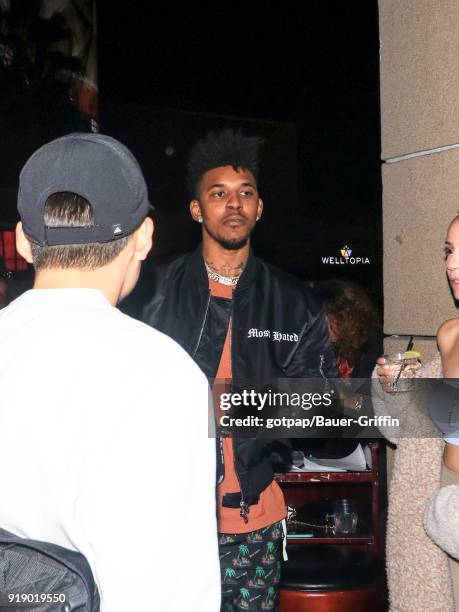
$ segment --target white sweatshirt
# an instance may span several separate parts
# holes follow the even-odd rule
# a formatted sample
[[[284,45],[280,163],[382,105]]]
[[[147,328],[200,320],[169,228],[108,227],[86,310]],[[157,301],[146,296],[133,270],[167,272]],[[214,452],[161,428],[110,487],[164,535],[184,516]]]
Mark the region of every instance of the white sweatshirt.
[[[215,507],[215,441],[208,438],[208,387],[206,379],[188,355],[173,340],[113,308],[100,291],[89,289],[30,290],[0,312],[0,459],[1,471],[0,526],[21,536],[52,542],[82,552],[88,559],[101,592],[102,612],[150,611],[159,612],[218,612],[220,605],[219,567]]]
[[[454,558],[459,559],[459,485],[449,485],[441,488],[432,498],[425,512],[425,528],[429,536],[445,551]]]

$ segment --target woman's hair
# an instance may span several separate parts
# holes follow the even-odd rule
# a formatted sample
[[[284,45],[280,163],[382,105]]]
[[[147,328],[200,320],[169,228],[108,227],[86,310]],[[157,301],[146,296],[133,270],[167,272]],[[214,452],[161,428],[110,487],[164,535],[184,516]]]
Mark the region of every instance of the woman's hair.
[[[317,285],[318,294],[322,299],[326,314],[334,319],[332,323],[337,337],[333,344],[337,356],[346,359],[351,366],[355,365],[360,349],[367,339],[370,332],[377,327],[379,318],[377,310],[364,289],[358,285],[349,281],[337,280],[320,281]]]

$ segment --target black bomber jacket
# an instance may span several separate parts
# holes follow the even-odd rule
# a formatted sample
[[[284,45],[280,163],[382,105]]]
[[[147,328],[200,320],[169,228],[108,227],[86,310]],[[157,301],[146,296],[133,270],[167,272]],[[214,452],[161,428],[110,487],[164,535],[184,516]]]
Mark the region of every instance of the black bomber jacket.
[[[263,379],[324,377],[333,378],[337,376],[335,358],[330,344],[324,312],[318,300],[297,280],[256,257],[251,251],[245,268],[234,291],[232,300],[210,296],[207,274],[200,245],[194,252],[174,257],[156,265],[153,271],[153,287],[142,313],[143,321],[173,338],[189,353],[210,380],[215,378],[229,323],[231,317],[231,363],[232,379]],[[248,520],[249,505],[257,503],[260,494],[273,480],[273,472],[267,448],[269,439],[233,438],[235,467],[242,493],[226,494],[222,503],[229,507],[240,507],[244,520]],[[218,478],[222,477],[224,468],[220,461]]]

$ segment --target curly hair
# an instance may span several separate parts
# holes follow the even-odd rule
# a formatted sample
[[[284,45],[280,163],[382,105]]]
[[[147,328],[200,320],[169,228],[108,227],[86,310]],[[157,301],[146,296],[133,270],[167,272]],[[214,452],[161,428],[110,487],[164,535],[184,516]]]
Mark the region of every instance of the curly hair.
[[[259,156],[259,148],[263,141],[259,138],[245,136],[241,130],[225,129],[217,132],[212,131],[207,133],[205,137],[197,142],[192,149],[188,160],[186,181],[191,197],[196,197],[199,184],[204,174],[208,171],[218,167],[231,165],[236,171],[241,168],[250,171],[258,180]]]
[[[356,284],[349,281],[337,280],[320,281],[317,286],[318,293],[322,300],[327,315],[333,317],[335,325],[335,332],[337,337],[333,344],[337,356],[346,359],[350,366],[354,366],[361,348],[367,339],[370,332],[378,326],[378,311],[363,288]]]

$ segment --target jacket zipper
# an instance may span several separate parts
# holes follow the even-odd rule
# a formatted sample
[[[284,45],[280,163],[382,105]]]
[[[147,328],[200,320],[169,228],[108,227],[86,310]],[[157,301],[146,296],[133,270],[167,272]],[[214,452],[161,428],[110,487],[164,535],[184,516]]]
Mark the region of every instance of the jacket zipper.
[[[193,358],[195,356],[201,340],[204,329],[207,316],[210,302],[211,298],[211,294],[209,289],[206,306],[204,314],[198,339],[192,354]]]
[[[320,359],[319,368],[319,372],[322,378],[326,380],[326,377],[323,368],[325,360],[325,358],[323,354],[321,354],[319,355]]]
[[[222,440],[221,436],[219,436],[219,448],[221,461],[222,467],[222,473],[219,478],[217,482],[217,486],[223,482],[225,475],[225,470],[226,470],[224,458]]]
[[[325,363],[325,358],[324,354],[320,354],[319,372],[321,376],[325,382],[324,388],[325,392],[328,392],[330,388],[330,384],[328,379],[325,373],[323,368]]]
[[[208,311],[211,298],[211,293],[209,289],[206,306],[204,314],[198,339],[192,354],[193,358],[196,353],[200,343],[204,329]],[[224,477],[224,472],[225,468],[223,450],[221,437],[220,436],[219,444],[222,466],[222,474],[218,480],[217,485],[223,481]]]
[[[243,520],[246,525],[248,522],[248,516],[250,509],[245,501],[244,497],[241,483],[237,468],[236,461],[236,455],[234,451],[234,439],[233,441],[233,449],[235,468],[235,473],[238,481],[239,487],[241,493],[240,510],[240,516]],[[231,382],[233,379],[233,360],[232,349],[233,345],[232,341],[233,317],[233,309],[235,289],[233,293],[231,305],[229,338],[230,346],[230,366]]]

